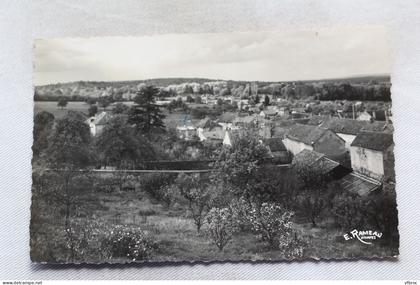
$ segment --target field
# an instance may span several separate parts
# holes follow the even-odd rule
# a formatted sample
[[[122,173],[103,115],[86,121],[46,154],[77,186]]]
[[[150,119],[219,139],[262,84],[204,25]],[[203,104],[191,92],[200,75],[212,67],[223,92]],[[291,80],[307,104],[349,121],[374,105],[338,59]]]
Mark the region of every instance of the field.
[[[87,115],[88,113],[89,104],[88,104],[84,102],[68,102],[68,105],[63,109],[59,108],[56,101],[35,101],[34,104],[34,112],[35,114],[42,111],[46,111],[53,114],[55,118],[59,119],[65,116],[69,110],[78,111],[83,113]]]
[[[186,205],[181,203],[175,203],[169,206],[157,202],[137,184],[134,191],[113,191],[109,193],[98,192],[93,189],[92,180],[88,182],[82,180],[78,185],[75,195],[77,196],[72,220],[84,231],[88,229],[101,235],[107,235],[106,229],[97,225],[103,223],[108,228],[115,226],[120,226],[140,229],[152,237],[157,246],[149,260],[156,261],[183,261],[248,260],[279,260],[285,258],[282,252],[269,246],[250,231],[239,231],[221,252],[209,238],[206,231],[206,224],[198,234]],[[378,245],[365,245],[355,240],[351,241],[344,241],[342,232],[325,224],[321,224],[317,227],[313,227],[308,223],[296,220],[294,228],[300,237],[308,242],[305,246],[303,258],[350,258],[368,256],[369,257],[398,254],[391,249]],[[64,228],[63,208],[52,209],[45,200],[34,195],[33,202],[32,229],[40,229],[32,233],[32,258],[41,260],[64,261],[68,260],[64,255],[66,238]],[[96,236],[89,236],[89,249],[84,248],[82,260],[86,262],[98,262],[104,259],[109,262],[126,262],[125,258],[117,258],[107,259],[99,254],[101,242]],[[103,177],[93,177],[94,181],[104,179]],[[54,210],[59,214],[51,215]],[[34,189],[34,193],[38,193],[39,189]]]
[[[68,102],[67,108],[62,109],[57,106],[57,102],[53,101],[34,101],[34,113],[36,114],[42,111],[46,111],[53,114],[56,119],[62,118],[66,115],[69,110],[81,112],[87,116],[88,114],[89,104],[82,102]],[[180,113],[169,113],[166,109],[162,109],[163,113],[166,116],[164,120],[165,125],[170,128],[174,128],[179,125],[183,125],[186,114]],[[129,106],[133,105],[133,102],[125,102],[123,103]],[[105,111],[111,111],[113,107],[110,106],[105,109]],[[103,108],[99,108],[99,112],[103,111]],[[192,124],[193,123],[198,120],[192,120]]]

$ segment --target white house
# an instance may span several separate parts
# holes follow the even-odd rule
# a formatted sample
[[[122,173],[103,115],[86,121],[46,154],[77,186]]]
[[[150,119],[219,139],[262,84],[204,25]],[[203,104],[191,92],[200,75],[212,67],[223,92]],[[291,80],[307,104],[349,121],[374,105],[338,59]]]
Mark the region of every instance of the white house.
[[[186,140],[192,140],[195,136],[197,132],[195,127],[190,125],[185,125],[181,126],[177,126],[177,130],[180,138]]]
[[[89,126],[91,135],[94,136],[100,135],[102,132],[104,128],[110,119],[111,117],[109,114],[104,111],[100,113],[93,116],[86,120],[86,122]]]
[[[227,130],[224,132],[223,141],[223,145],[230,146],[232,146],[235,140],[235,138],[239,138],[237,137],[241,134],[241,130],[239,129],[229,129],[231,130]]]
[[[289,116],[289,111],[288,107],[279,107],[278,115],[281,116]]]
[[[199,137],[201,141],[204,141],[216,144],[222,144],[225,136],[226,131],[221,128],[223,127],[217,126],[210,129],[199,129],[198,134]]]
[[[350,156],[351,154],[351,166],[354,171],[380,181],[383,178],[386,171],[384,162],[387,160],[390,153],[389,149],[393,146],[393,138],[392,134],[375,132],[360,132],[351,145]]]
[[[358,115],[357,120],[366,121],[371,121],[373,118],[373,116],[367,112],[365,111],[362,112]]]
[[[249,106],[249,100],[247,99],[241,99],[237,102],[237,106],[239,110],[245,109],[245,107]]]
[[[262,110],[259,114],[261,117],[266,118],[274,117],[278,114],[278,110],[273,108],[267,109],[269,108]]]

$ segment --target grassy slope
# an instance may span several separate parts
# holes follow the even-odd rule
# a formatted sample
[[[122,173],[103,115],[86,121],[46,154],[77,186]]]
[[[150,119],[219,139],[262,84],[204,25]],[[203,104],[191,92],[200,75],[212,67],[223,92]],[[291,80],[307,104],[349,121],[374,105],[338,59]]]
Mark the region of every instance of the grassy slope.
[[[258,240],[256,236],[248,232],[239,232],[221,253],[205,234],[205,226],[199,235],[185,205],[176,204],[168,208],[158,203],[154,203],[138,186],[135,192],[95,193],[89,189],[83,189],[78,195],[78,214],[80,219],[84,221],[100,219],[109,224],[119,225],[123,224],[142,229],[152,235],[159,243],[159,247],[152,257],[152,261],[203,261],[226,260],[277,260],[284,258],[280,251],[271,249],[265,244]],[[295,225],[300,237],[310,237],[308,246],[304,257],[323,258],[343,258],[381,256],[395,255],[396,252],[378,245],[364,245],[357,241],[343,242],[342,231],[321,226],[313,229],[309,224],[301,223]],[[36,229],[31,236],[35,241],[40,233],[46,236],[48,240],[55,240],[55,245],[39,250],[50,251],[56,260],[61,258],[55,254],[63,247],[64,235],[63,229],[64,219],[52,214],[48,206],[41,201],[35,201],[32,212],[37,214],[37,218],[33,220],[32,229]],[[95,262],[101,261],[99,256],[92,256],[86,261]],[[127,260],[107,260],[111,262],[125,261]]]

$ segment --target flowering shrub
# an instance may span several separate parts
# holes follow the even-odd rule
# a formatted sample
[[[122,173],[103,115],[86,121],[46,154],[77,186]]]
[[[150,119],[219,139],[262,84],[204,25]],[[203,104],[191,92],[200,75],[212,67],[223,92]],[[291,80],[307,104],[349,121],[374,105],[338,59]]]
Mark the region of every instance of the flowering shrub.
[[[253,231],[259,235],[263,241],[268,242],[273,247],[282,250],[286,258],[297,258],[302,257],[305,244],[302,240],[298,239],[292,227],[293,224],[291,220],[293,212],[283,210],[282,207],[274,203],[264,203],[258,208],[254,203],[249,211],[248,218]]]
[[[121,226],[116,226],[110,233],[109,237],[104,240],[105,246],[109,248],[110,258],[122,257],[123,258],[125,257],[131,259],[132,261],[141,260],[146,260],[150,258],[153,252],[157,247],[157,243],[149,236],[145,233],[137,229]]]
[[[163,173],[151,173],[153,174],[143,176],[141,182],[141,186],[142,190],[149,194],[150,197],[159,202],[164,201],[167,205],[168,199],[166,190],[173,182],[176,176],[171,174]]]
[[[250,221],[253,231],[259,234],[262,240],[268,242],[272,246],[277,247],[279,243],[279,239],[287,232],[291,230],[292,223],[291,218],[293,214],[292,212],[284,211],[279,205],[272,203],[263,203],[259,209],[254,205],[250,210],[248,217]]]
[[[176,181],[178,187],[181,195],[188,203],[189,211],[193,219],[197,229],[197,233],[200,233],[201,226],[204,224],[206,215],[208,211],[209,207],[209,202],[211,197],[210,193],[211,187],[208,185],[204,185],[199,175],[190,175],[180,174]]]
[[[118,258],[129,258],[134,261],[144,259],[148,259],[150,255],[157,246],[157,243],[153,241],[150,237],[141,231],[126,225],[122,225],[114,226],[100,219],[90,220],[75,218],[70,221],[69,227],[65,231],[65,247],[68,253],[66,260],[70,261],[89,260],[98,260]]]
[[[243,198],[238,198],[240,199],[233,199],[229,205],[229,207],[232,213],[234,221],[235,221],[238,227],[242,230],[250,231],[252,229],[251,227],[249,214],[252,208],[252,205]]]
[[[306,241],[297,237],[295,232],[290,229],[287,229],[281,233],[279,237],[278,248],[283,251],[285,258],[289,259],[302,258],[304,254],[304,250],[307,246],[308,245]]]
[[[105,255],[106,258],[106,249],[95,246],[99,242],[95,242],[103,239],[103,234],[107,231],[108,227],[106,223],[99,219],[91,220],[87,220],[83,218],[75,218],[71,219],[67,229],[65,229],[65,247],[68,249],[69,255],[68,259],[71,261],[84,260]]]
[[[233,234],[238,230],[237,224],[235,222],[233,218],[232,212],[227,208],[212,208],[207,215],[206,219],[208,226],[207,231],[212,240],[221,252],[223,249],[229,242],[232,238]]]

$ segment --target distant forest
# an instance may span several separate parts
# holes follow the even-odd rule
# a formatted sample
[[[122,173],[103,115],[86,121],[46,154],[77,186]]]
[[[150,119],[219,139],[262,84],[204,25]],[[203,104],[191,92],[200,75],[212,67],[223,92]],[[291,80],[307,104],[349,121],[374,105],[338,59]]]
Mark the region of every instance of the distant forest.
[[[268,82],[256,81],[256,82],[224,80],[216,80],[201,78],[163,78],[133,81],[103,82],[92,82],[84,81],[46,85],[35,87],[34,101],[57,101],[59,97],[64,97],[69,101],[86,101],[90,96],[95,97],[89,90],[95,90],[96,98],[98,95],[97,91],[106,90],[107,96],[113,96],[124,92],[135,93],[136,88],[141,85],[153,85],[161,88],[165,88],[169,86],[195,84],[204,85],[220,82],[226,82],[224,90],[216,93],[212,91],[212,95],[223,96],[228,96],[233,95],[237,97],[246,98],[252,94],[247,94],[246,90],[251,88],[245,88],[251,84],[258,86],[258,94],[269,94],[276,98],[293,99],[309,99],[325,101],[336,100],[386,101],[391,101],[391,85],[389,76],[371,76],[369,77],[359,77],[340,79],[334,79],[307,81],[283,82]],[[192,88],[183,88],[184,92],[172,93],[172,96],[178,95],[193,94]]]

